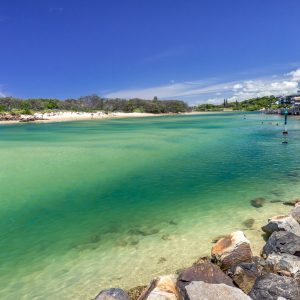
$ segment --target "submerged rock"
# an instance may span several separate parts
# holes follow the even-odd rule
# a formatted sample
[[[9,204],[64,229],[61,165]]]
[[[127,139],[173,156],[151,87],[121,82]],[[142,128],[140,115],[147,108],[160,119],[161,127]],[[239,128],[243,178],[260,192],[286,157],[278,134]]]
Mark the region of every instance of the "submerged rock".
[[[282,200],[278,199],[274,199],[269,201],[271,202],[269,203],[277,203],[284,202]]]
[[[165,262],[168,260],[164,257],[160,257],[157,263],[160,264]]]
[[[230,286],[234,286],[234,285],[230,277],[225,274],[215,265],[208,261],[205,261],[201,259],[195,264],[191,267],[184,270],[178,277],[177,283],[177,287],[183,297],[186,298],[187,296],[185,287],[190,283],[194,281],[202,281],[208,283],[213,283],[218,284],[223,283]]]
[[[258,197],[260,198],[257,198],[250,200],[250,204],[255,207],[258,208],[262,207],[266,201],[266,199],[262,197]]]
[[[215,284],[207,283],[200,281],[193,281],[186,286],[187,299],[192,300],[251,300],[251,298],[245,294],[239,289],[235,287],[229,286],[225,284]]]
[[[170,220],[169,223],[171,225],[175,225],[175,226],[179,224],[174,220]]]
[[[272,273],[268,273],[261,276],[257,279],[249,295],[253,300],[274,300],[281,299],[280,296],[284,299],[293,300],[300,300],[300,287],[296,280],[292,278],[277,275]]]
[[[291,232],[285,231],[276,231],[271,234],[271,235],[262,250],[262,256],[266,258],[269,255],[274,252],[275,253],[285,253],[293,255],[298,256],[300,257],[300,237]]]
[[[262,226],[262,230],[268,234],[272,234],[275,231],[288,231],[300,236],[300,226],[298,222],[292,217],[291,216],[279,215],[280,216],[275,216],[269,219],[268,220],[268,224]]]
[[[107,289],[100,292],[94,299],[95,300],[130,300],[130,299],[128,295],[124,290],[117,288],[110,288],[112,289]]]
[[[151,282],[144,292],[140,297],[139,300],[146,300],[144,299],[151,300],[177,300],[179,295],[176,289],[176,284],[177,276],[175,275],[164,275],[166,276],[161,276],[151,281]]]
[[[299,177],[300,174],[296,171],[291,171],[287,173],[286,176],[289,177]]]
[[[129,237],[128,240],[128,244],[132,246],[133,246],[137,245],[140,241],[139,238],[135,237]]]
[[[102,238],[99,234],[94,234],[96,235],[92,235],[90,238],[90,243],[99,243],[100,242]]]
[[[261,275],[255,263],[241,263],[229,269],[228,273],[227,273],[233,280],[236,285],[247,294],[250,292],[257,278]]]
[[[274,195],[279,197],[283,195],[284,194],[283,191],[282,191],[278,189],[275,189],[269,192]]]
[[[77,251],[79,252],[86,251],[96,250],[97,249],[99,245],[98,245],[95,243],[82,243],[84,244],[79,244],[74,246],[73,248]]]
[[[133,228],[128,231],[128,234],[133,235],[137,235],[146,236],[153,235],[159,233],[160,230],[156,228],[140,228],[136,227],[138,228]]]
[[[292,211],[288,214],[295,219],[299,224],[300,222],[300,205],[297,206],[291,210]]]
[[[120,247],[125,247],[129,244],[128,243],[126,240],[122,239],[121,240],[117,240],[116,245]]]
[[[243,225],[248,228],[252,228],[255,222],[255,219],[251,218],[245,220],[242,222],[242,226]]]
[[[107,224],[108,227],[104,229],[103,233],[106,234],[112,234],[120,232],[121,228],[120,230],[120,227],[115,224]]]
[[[283,254],[271,253],[268,257],[265,262],[264,271],[269,272],[277,273],[283,275],[289,275],[298,280],[299,282],[300,278],[300,257],[284,253]]]
[[[250,243],[242,231],[236,231],[225,237],[219,240],[212,248],[211,252],[212,260],[219,266],[224,270],[228,270],[231,267],[239,263],[244,262],[251,262],[252,256],[252,252],[250,247]]]
[[[166,240],[171,240],[171,238],[169,234],[164,234],[166,235],[162,235],[161,238],[163,240],[168,241]]]
[[[297,199],[290,201],[284,201],[283,204],[289,206],[296,206],[300,205],[300,200],[298,197]]]

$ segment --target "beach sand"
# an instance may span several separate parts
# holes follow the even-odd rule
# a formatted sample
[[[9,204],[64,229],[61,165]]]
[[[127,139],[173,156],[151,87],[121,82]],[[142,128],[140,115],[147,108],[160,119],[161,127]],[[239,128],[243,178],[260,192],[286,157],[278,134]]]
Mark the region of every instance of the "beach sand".
[[[146,113],[134,112],[130,113],[124,112],[113,112],[105,113],[102,111],[92,112],[94,113],[86,112],[59,111],[55,111],[57,112],[41,113],[39,112],[32,115],[21,115],[21,119],[25,120],[34,117],[38,119],[34,121],[28,121],[30,122],[41,123],[64,122],[69,121],[92,120],[108,119],[117,118],[131,118],[150,117],[154,117],[174,115],[179,115],[175,113],[164,113],[160,114]],[[216,113],[214,112],[188,112],[184,113],[178,113],[182,115],[201,114],[205,114]],[[15,124],[21,122],[18,120],[10,120],[8,121],[0,121],[0,125],[3,124]]]

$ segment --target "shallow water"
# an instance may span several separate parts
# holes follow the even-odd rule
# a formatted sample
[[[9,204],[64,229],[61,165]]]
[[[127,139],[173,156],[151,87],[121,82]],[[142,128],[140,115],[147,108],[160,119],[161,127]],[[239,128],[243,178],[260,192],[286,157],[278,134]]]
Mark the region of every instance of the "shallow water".
[[[171,273],[190,264],[199,257],[208,254],[215,237],[239,229],[243,229],[253,246],[253,251],[257,254],[263,244],[260,227],[271,215],[287,212],[290,208],[272,200],[292,200],[300,195],[300,169],[299,164],[300,138],[300,118],[289,119],[289,145],[281,145],[282,118],[278,116],[266,116],[258,114],[247,114],[246,120],[239,112],[222,114],[174,116],[166,117],[85,121],[45,124],[21,124],[0,126],[0,270],[0,299],[91,299],[100,289],[115,286],[126,288],[145,283],[158,274]],[[267,198],[263,208],[256,208],[250,205],[250,200],[258,197]],[[243,222],[251,217],[256,220],[250,229]]]

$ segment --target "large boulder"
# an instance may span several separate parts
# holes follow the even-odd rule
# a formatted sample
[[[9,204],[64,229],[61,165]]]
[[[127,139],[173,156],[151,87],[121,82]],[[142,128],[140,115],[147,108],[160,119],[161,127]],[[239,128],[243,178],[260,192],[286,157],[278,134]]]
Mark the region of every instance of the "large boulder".
[[[247,239],[242,231],[236,231],[227,236],[220,239],[212,248],[211,253],[212,259],[217,265],[221,267],[222,270],[227,270],[231,267],[242,262],[251,262],[252,257],[252,253],[249,240]]]
[[[245,294],[238,288],[229,286],[225,284],[215,284],[207,283],[200,281],[193,281],[186,286],[187,296],[189,300],[251,300],[251,298]]]
[[[293,255],[298,256],[300,257],[300,237],[291,232],[285,231],[276,231],[271,234],[271,235],[262,250],[262,255],[265,259],[268,255],[274,252],[275,253],[285,253]]]
[[[94,299],[95,300],[130,300],[129,296],[128,295],[124,290],[117,288],[112,288],[101,291]]]
[[[152,281],[144,292],[138,299],[141,300],[147,299],[148,300],[177,300],[179,296],[176,287],[177,276],[175,275],[164,275],[166,276],[161,276],[156,278]]]
[[[268,257],[265,262],[264,271],[276,273],[283,275],[287,275],[291,276],[299,281],[300,281],[300,257],[284,253],[283,254],[271,253]]]
[[[259,270],[256,264],[254,263],[241,263],[229,269],[227,273],[233,280],[235,284],[247,294],[250,292],[257,278],[261,275]]]
[[[300,205],[296,205],[295,208],[293,208],[289,214],[292,217],[299,223],[300,223]]]
[[[275,216],[269,219],[268,220],[268,224],[264,225],[261,229],[268,234],[272,234],[275,231],[288,231],[300,236],[300,226],[298,222],[292,217],[291,216],[279,215],[280,216]]]
[[[178,276],[177,283],[177,287],[183,297],[187,299],[186,291],[185,287],[189,284],[194,281],[200,281],[208,283],[220,284],[223,283],[229,286],[235,287],[234,285],[230,277],[229,277],[220,270],[220,268],[208,261],[196,264],[189,268],[185,270]]]
[[[259,277],[256,281],[249,295],[253,300],[275,300],[279,299],[298,300],[300,299],[300,286],[296,280],[292,278],[284,276],[280,276],[272,273],[268,273]]]

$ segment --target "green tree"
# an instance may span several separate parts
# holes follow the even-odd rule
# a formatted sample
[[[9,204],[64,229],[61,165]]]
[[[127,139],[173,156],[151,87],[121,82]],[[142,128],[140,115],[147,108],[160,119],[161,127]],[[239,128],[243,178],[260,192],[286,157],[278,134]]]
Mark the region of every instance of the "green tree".
[[[21,105],[21,110],[22,108],[21,113],[24,114],[28,115],[32,114],[30,110],[30,104],[29,102],[25,100],[26,101],[23,101]]]
[[[58,104],[56,100],[50,99],[47,104],[47,106],[46,104],[47,109],[56,109],[58,108]]]

